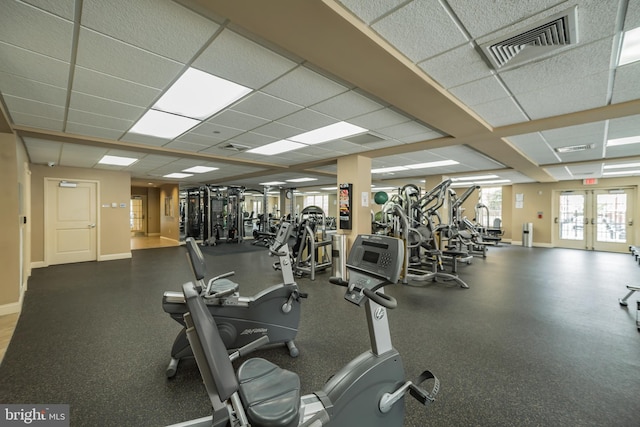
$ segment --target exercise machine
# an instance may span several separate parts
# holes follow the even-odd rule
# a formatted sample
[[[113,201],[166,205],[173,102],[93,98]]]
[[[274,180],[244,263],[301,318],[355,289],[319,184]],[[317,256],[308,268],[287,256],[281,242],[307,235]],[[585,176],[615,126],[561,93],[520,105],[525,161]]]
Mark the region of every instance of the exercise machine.
[[[355,242],[347,260],[348,282],[335,278],[332,283],[348,287],[343,299],[358,307],[364,306],[372,348],[356,357],[329,379],[321,390],[301,397],[299,376],[261,358],[247,359],[235,373],[230,358],[224,349],[213,318],[200,294],[192,283],[183,284],[183,291],[189,311],[184,317],[188,327],[187,332],[212,405],[213,415],[182,423],[177,426],[251,426],[255,427],[278,426],[341,426],[394,427],[403,425],[405,410],[404,396],[407,392],[425,406],[434,401],[440,385],[438,379],[429,371],[425,371],[414,381],[406,381],[400,353],[392,346],[387,311],[396,307],[398,301],[385,293],[383,288],[398,281],[404,257],[403,241],[392,237],[375,235],[359,235]],[[420,385],[431,378],[433,382],[432,392],[425,391]]]
[[[292,271],[287,241],[291,233],[290,223],[283,223],[269,249],[270,253],[279,257],[282,271],[283,283],[269,287],[251,297],[243,297],[238,294],[239,285],[227,278],[235,273],[231,272],[212,278],[206,284],[207,269],[203,254],[193,238],[186,238],[187,256],[197,281],[196,287],[211,314],[216,318],[216,322],[225,347],[231,350],[241,348],[263,335],[267,336],[270,344],[286,344],[291,357],[298,357],[299,351],[294,342],[297,334],[301,311],[300,299],[308,296],[299,291]],[[166,371],[167,377],[173,377],[182,358],[194,356],[189,344],[185,327],[178,334],[171,349],[171,359]],[[163,294],[163,309],[175,320],[185,326],[183,317],[187,310],[183,293],[168,291]]]
[[[331,249],[331,237],[327,238],[325,216],[324,212],[319,206],[306,206],[301,213],[301,219],[298,229],[295,243],[291,250],[293,258],[293,265],[294,273],[298,275],[308,274],[311,280],[315,280],[315,274],[320,271],[323,271],[332,266]]]

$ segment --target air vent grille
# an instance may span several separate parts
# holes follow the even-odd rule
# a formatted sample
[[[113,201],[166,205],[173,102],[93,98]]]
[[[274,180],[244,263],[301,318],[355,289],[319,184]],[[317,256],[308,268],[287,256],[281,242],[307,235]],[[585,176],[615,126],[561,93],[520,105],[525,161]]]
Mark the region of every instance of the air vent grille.
[[[497,40],[482,44],[481,46],[494,68],[499,69],[505,66],[523,62],[564,46],[577,43],[576,18],[577,8],[574,7],[559,14],[554,15],[543,22],[539,22],[515,33],[510,34]]]
[[[239,152],[245,151],[251,147],[235,143],[228,143],[223,145],[220,148],[227,150]]]
[[[347,141],[358,144],[367,144],[377,142],[384,141],[384,139],[377,136],[369,133],[365,133],[365,134],[358,135],[350,138],[345,138],[345,141]]]

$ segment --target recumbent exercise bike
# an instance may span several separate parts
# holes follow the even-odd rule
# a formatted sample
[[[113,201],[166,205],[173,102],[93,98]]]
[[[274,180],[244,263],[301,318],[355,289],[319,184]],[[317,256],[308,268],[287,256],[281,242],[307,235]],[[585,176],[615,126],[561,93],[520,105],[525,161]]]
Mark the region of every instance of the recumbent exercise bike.
[[[292,230],[290,223],[283,222],[269,248],[270,253],[279,257],[284,283],[266,288],[252,297],[243,297],[238,294],[239,285],[227,278],[235,273],[231,272],[212,278],[206,285],[204,281],[207,274],[204,256],[193,237],[186,240],[187,256],[197,281],[195,287],[211,315],[215,317],[219,334],[226,348],[232,351],[253,343],[254,347],[259,344],[286,344],[291,357],[298,357],[299,351],[294,342],[297,334],[301,311],[300,299],[308,296],[300,291],[294,279],[290,260],[288,240]],[[183,292],[166,291],[163,296],[163,309],[175,320],[185,326],[177,335],[171,350],[171,359],[166,371],[167,378],[173,377],[182,358],[194,356],[187,337],[184,315],[188,310]],[[269,339],[255,343],[259,336],[265,336]]]

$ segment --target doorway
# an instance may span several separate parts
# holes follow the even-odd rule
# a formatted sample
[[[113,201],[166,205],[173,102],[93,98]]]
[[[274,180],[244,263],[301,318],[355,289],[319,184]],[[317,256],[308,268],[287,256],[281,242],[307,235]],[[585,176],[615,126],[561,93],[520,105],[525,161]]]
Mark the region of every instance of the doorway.
[[[147,203],[147,196],[141,195],[133,195],[130,200],[130,229],[132,237],[143,236],[147,236],[147,223],[146,219]]]
[[[554,223],[554,238],[556,246],[570,248],[617,252],[627,252],[633,235],[633,209],[635,201],[633,196],[635,192],[632,188],[614,189],[575,190],[558,192],[557,205]]]
[[[85,181],[69,181],[57,179],[45,178],[45,261],[47,265],[71,263],[97,260],[97,182]]]

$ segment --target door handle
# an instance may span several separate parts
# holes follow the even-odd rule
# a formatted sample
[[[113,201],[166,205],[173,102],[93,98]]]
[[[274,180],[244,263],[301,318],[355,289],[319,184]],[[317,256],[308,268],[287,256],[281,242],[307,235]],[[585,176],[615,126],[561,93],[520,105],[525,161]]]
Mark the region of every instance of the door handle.
[[[558,217],[555,217],[554,219],[554,223],[556,223],[557,225],[558,221]]]
[[[630,219],[628,222],[629,227],[630,226],[633,226],[633,219]]]
[[[90,223],[88,227],[91,228],[95,228],[96,226],[96,224],[94,223],[91,224]]]
[[[592,218],[591,221],[591,225],[594,225],[595,223],[595,218]]]

